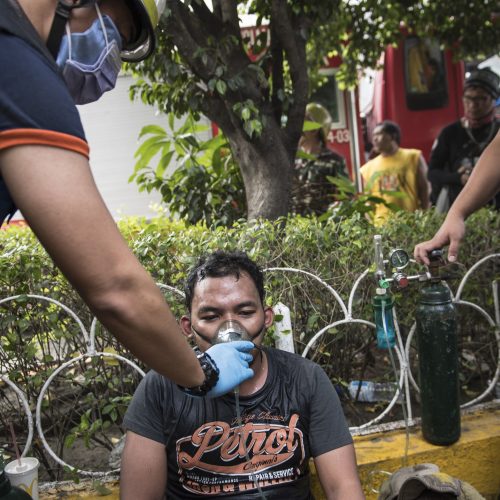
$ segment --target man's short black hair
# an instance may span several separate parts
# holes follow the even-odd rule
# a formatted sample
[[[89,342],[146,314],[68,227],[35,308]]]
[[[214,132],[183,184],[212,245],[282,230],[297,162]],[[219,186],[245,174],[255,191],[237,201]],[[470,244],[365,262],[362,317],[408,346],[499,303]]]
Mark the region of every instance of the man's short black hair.
[[[381,127],[383,132],[389,134],[396,143],[400,146],[401,132],[400,127],[394,122],[389,120],[385,120],[377,124],[375,128]]]
[[[238,280],[242,272],[247,273],[253,281],[257,289],[262,304],[264,304],[265,295],[263,274],[261,269],[255,262],[250,259],[246,253],[238,251],[226,252],[228,251],[217,250],[211,254],[203,255],[189,272],[184,284],[185,302],[188,311],[191,312],[193,298],[196,285],[205,278],[217,278],[229,276],[235,276]]]

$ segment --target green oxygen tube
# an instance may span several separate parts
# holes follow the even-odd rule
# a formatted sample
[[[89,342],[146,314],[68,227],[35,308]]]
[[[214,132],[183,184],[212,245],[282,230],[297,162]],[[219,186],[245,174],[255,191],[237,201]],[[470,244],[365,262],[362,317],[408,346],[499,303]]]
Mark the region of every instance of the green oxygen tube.
[[[449,288],[440,277],[439,269],[443,263],[441,250],[434,250],[430,255],[430,283],[421,289],[416,315],[420,394],[422,409],[422,430],[424,438],[429,442],[436,445],[449,445],[457,441],[460,437],[460,415],[458,363],[457,328],[457,314]]]

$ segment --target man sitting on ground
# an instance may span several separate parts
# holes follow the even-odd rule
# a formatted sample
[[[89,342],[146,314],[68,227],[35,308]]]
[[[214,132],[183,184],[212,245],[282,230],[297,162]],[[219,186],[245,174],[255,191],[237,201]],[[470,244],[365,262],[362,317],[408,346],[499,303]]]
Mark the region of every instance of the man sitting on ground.
[[[188,275],[185,289],[188,314],[181,318],[181,328],[187,337],[193,338],[201,351],[205,351],[214,343],[243,338],[250,340],[255,344],[252,367],[255,376],[239,386],[239,392],[212,399],[190,397],[169,380],[153,371],[149,372],[138,387],[125,417],[126,441],[122,459],[121,486],[121,499],[188,499],[204,497],[287,499],[311,499],[309,459],[313,458],[318,476],[327,499],[364,499],[357,473],[354,448],[336,392],[323,370],[313,362],[294,354],[262,346],[265,331],[273,323],[273,310],[264,304],[263,273],[244,253],[219,251],[201,259]]]

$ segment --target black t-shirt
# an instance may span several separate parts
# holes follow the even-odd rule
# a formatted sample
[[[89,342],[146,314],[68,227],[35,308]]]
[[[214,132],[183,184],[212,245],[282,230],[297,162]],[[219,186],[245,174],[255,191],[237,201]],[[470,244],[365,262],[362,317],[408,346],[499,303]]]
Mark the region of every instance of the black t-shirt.
[[[308,500],[313,498],[310,489],[309,460],[332,450],[353,443],[335,390],[323,370],[317,365],[302,357],[282,351],[266,348],[269,369],[266,382],[261,390],[251,396],[240,398],[242,428],[238,422],[235,396],[231,394],[215,399],[192,398],[180,391],[175,384],[153,371],[149,372],[138,387],[124,420],[126,429],[165,445],[168,465],[167,499],[198,499],[202,497],[223,497],[227,499],[261,499],[256,484],[257,480],[267,499]]]
[[[432,186],[431,202],[435,203],[442,187],[449,186],[450,206],[463,188],[458,171],[462,165],[473,167],[486,147],[492,140],[500,127],[500,120],[495,121],[477,128],[467,130],[460,121],[454,122],[443,129],[439,135],[432,149],[429,164],[428,178]],[[500,208],[500,193],[495,199],[497,208]]]

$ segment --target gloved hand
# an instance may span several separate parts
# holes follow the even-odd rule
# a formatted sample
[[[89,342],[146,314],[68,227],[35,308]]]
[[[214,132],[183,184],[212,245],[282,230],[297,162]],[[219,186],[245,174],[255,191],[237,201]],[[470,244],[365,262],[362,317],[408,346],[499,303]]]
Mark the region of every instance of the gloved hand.
[[[217,344],[211,347],[206,351],[213,360],[219,370],[219,379],[215,386],[206,394],[206,398],[213,398],[221,396],[227,393],[254,375],[253,370],[249,368],[249,364],[254,359],[250,352],[254,347],[253,343],[249,341],[235,341],[231,342]]]

